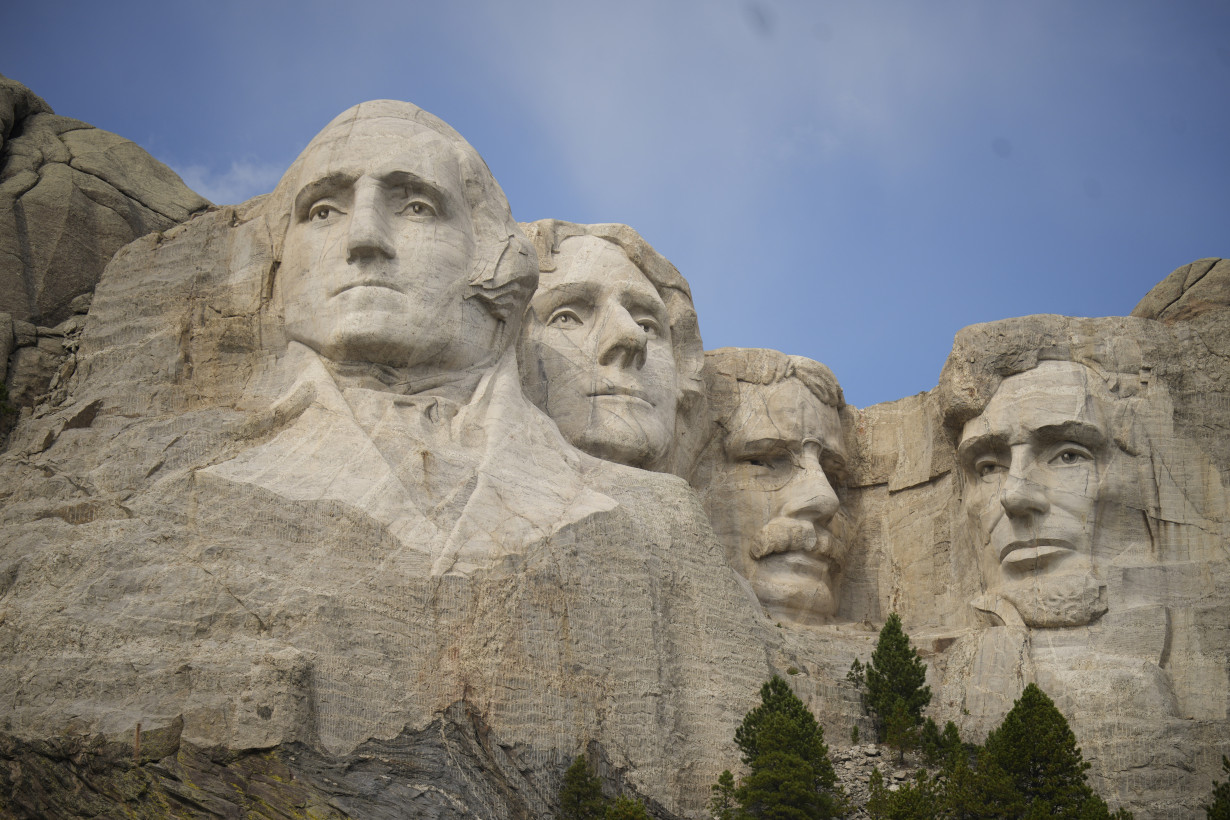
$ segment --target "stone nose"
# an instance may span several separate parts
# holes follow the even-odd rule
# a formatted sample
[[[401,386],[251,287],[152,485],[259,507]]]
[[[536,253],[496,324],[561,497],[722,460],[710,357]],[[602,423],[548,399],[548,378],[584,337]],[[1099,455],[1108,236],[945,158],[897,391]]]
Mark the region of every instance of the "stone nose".
[[[383,190],[374,180],[360,179],[355,186],[347,237],[347,261],[354,262],[365,259],[393,259],[396,254],[391,235],[391,227]]]
[[[641,369],[646,362],[647,340],[646,332],[631,314],[619,304],[606,310],[601,320],[598,356],[599,365],[614,365],[628,369]]]
[[[818,455],[812,447],[807,447],[790,480],[781,490],[782,496],[780,514],[784,517],[806,520],[821,526],[827,525],[839,508],[840,501],[828,477],[821,466]]]
[[[1044,488],[1031,479],[1013,470],[1005,479],[1000,495],[1000,503],[1010,518],[1022,518],[1047,512],[1050,505]]]

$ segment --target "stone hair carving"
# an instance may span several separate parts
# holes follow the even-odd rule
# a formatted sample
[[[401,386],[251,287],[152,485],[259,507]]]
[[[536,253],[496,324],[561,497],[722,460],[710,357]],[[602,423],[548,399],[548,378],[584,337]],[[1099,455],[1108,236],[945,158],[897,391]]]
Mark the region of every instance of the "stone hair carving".
[[[841,389],[829,369],[818,362],[769,350],[726,348],[706,353],[705,377],[711,418],[711,438],[693,478],[732,567],[749,582],[754,593],[771,617],[798,623],[823,623],[834,618],[840,601],[840,570],[848,544],[849,523],[841,508],[847,457],[839,412],[844,405]]]
[[[616,224],[581,225],[555,220],[544,220],[524,226],[538,253],[542,277],[527,314],[519,351],[522,384],[529,398],[556,421],[566,438],[579,448],[597,457],[638,467],[684,474],[695,448],[701,399],[702,343],[688,285],[675,268],[630,227]]]

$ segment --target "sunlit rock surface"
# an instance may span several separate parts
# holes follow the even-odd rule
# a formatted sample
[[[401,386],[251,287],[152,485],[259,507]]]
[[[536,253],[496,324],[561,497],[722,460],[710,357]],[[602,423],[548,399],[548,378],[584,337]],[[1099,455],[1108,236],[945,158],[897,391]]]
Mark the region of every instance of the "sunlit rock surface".
[[[8,322],[6,370],[52,372],[21,394],[25,410],[0,457],[0,797],[17,817],[99,812],[135,803],[164,814],[356,817],[548,817],[567,764],[581,751],[596,761],[607,789],[644,797],[655,818],[702,817],[710,783],[739,760],[731,737],[768,675],[782,673],[818,716],[834,748],[872,729],[844,675],[854,659],[867,660],[885,616],[896,610],[929,666],[933,716],[978,742],[1035,680],[1070,719],[1101,795],[1146,817],[1194,817],[1228,747],[1230,614],[1225,489],[1230,463],[1230,312],[1220,294],[1223,262],[1203,260],[1172,273],[1129,318],[1024,317],[965,328],[933,391],[865,409],[845,405],[835,377],[818,363],[765,350],[713,351],[704,370],[688,285],[628,227],[533,223],[526,237],[480,157],[447,125],[407,103],[379,101],[344,112],[315,139],[270,196],[207,212],[122,247],[91,297],[69,299],[59,325]],[[576,387],[578,379],[621,391],[615,402]]]

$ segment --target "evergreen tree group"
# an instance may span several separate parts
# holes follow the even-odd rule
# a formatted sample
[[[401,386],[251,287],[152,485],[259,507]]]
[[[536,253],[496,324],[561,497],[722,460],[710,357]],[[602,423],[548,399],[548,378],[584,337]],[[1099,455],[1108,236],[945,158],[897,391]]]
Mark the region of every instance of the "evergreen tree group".
[[[761,704],[748,712],[735,734],[735,740],[748,773],[737,786],[730,771],[724,771],[712,789],[711,811],[718,820],[817,820],[842,816],[846,805],[824,743],[823,731],[811,713],[783,679],[776,675],[761,687]]]
[[[565,773],[564,781],[559,794],[560,808],[556,815],[557,820],[651,820],[644,804],[640,801],[620,795],[613,802],[602,795],[601,781],[591,770],[586,756],[582,754],[576,757]]]
[[[931,701],[931,690],[925,683],[926,667],[904,631],[899,616],[892,612],[881,631],[870,661],[865,667],[856,658],[847,677],[861,692],[864,705],[874,719],[878,741],[887,743],[899,751],[899,760],[903,763],[905,751],[920,744],[919,730],[924,724],[922,713]]]
[[[932,777],[920,769],[911,782],[889,792],[878,772],[873,773],[867,810],[872,820],[912,820],[931,817],[949,820],[1033,820],[1037,818],[1064,818],[1068,820],[1129,820],[1133,815],[1122,809],[1112,814],[1104,801],[1088,786],[1085,772],[1089,768],[1063,715],[1037,685],[1029,684],[999,727],[990,733],[984,746],[971,748],[960,743],[954,723],[949,722],[940,736],[939,756],[943,763],[942,772]]]

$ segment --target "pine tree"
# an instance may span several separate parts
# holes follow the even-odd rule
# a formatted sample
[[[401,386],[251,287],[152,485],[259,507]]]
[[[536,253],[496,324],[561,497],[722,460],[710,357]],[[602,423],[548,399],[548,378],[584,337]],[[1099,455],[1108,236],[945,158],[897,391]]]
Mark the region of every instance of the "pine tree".
[[[709,802],[709,811],[713,820],[736,820],[738,805],[736,795],[736,788],[733,776],[729,770],[725,770],[720,775],[717,784],[711,786],[711,798]]]
[[[896,697],[883,721],[884,740],[889,746],[898,750],[898,765],[904,765],[904,756],[906,751],[919,745],[919,734],[915,716],[910,714],[902,700]]]
[[[938,726],[932,718],[928,717],[924,722],[919,733],[919,746],[928,765],[935,766],[944,759],[943,739]]]
[[[1110,817],[1105,803],[1093,793],[1086,781],[1085,771],[1090,767],[1084,760],[1066,720],[1053,703],[1035,684],[1029,684],[999,727],[988,735],[983,755],[1004,772],[1023,802],[1025,817],[1039,816],[1077,819]]]
[[[952,820],[1018,820],[1025,811],[1025,802],[1004,770],[985,754],[980,754],[975,766],[971,767],[966,756],[962,754],[953,758],[951,764],[945,771],[945,784],[943,800],[944,811],[943,816]]]
[[[1219,783],[1214,780],[1212,796],[1212,803],[1204,805],[1206,813],[1206,820],[1230,820],[1230,777],[1226,781]],[[1230,759],[1223,755],[1222,760],[1223,772],[1230,775]]]
[[[896,791],[890,791],[884,784],[878,769],[874,769],[869,784],[870,795],[865,809],[871,820],[933,820],[937,817],[941,799],[941,789],[938,779],[928,776],[924,770],[918,770],[912,780],[898,787]]]
[[[651,820],[643,802],[621,795],[606,809],[603,820]]]
[[[762,703],[747,714],[734,736],[749,772],[734,793],[745,816],[775,820],[808,820],[838,816],[844,807],[844,796],[841,792],[823,740],[823,731],[811,713],[781,678],[776,675],[761,688]]]
[[[560,820],[604,820],[607,804],[601,793],[601,782],[590,770],[586,756],[582,754],[577,756],[566,772],[560,794],[560,809],[556,816]]]
[[[940,744],[944,762],[946,768],[951,768],[955,766],[958,759],[962,759],[967,757],[966,749],[960,738],[957,727],[951,720],[946,722],[945,726],[941,735]]]
[[[863,669],[867,691],[866,704],[876,717],[878,740],[885,740],[888,720],[893,713],[895,700],[899,700],[915,726],[922,724],[922,711],[931,701],[931,690],[925,683],[926,667],[904,632],[897,614],[891,613],[881,631],[870,662]]]

